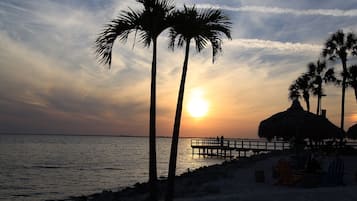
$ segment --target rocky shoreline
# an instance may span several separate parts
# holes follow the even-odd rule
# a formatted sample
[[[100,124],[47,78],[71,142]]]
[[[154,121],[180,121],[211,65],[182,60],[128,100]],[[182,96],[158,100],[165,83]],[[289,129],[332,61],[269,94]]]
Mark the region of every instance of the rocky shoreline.
[[[175,184],[175,198],[196,197],[211,194],[218,194],[222,191],[218,186],[210,185],[210,181],[214,181],[219,179],[230,178],[234,177],[233,173],[239,168],[248,167],[256,162],[274,156],[281,155],[285,155],[288,153],[278,152],[256,155],[247,158],[233,159],[228,161],[224,161],[223,163],[210,166],[205,166],[192,171],[186,172],[176,177]],[[103,190],[101,193],[97,193],[85,196],[73,196],[63,200],[55,200],[57,201],[129,201],[143,201],[147,200],[148,194],[148,182],[138,183],[118,191]],[[166,179],[158,180],[159,200],[163,200],[166,190]],[[53,200],[47,200],[50,201],[55,201]]]

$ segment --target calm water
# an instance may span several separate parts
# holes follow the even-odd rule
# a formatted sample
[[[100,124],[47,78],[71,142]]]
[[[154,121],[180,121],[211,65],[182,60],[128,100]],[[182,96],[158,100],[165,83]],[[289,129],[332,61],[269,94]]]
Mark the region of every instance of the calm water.
[[[148,138],[142,137],[113,137],[91,136],[13,135],[0,135],[0,200],[29,201],[65,198],[69,196],[85,195],[101,191],[104,189],[119,189],[140,182],[148,181]],[[191,155],[190,139],[180,139],[177,169],[177,174],[184,173],[189,167],[191,170],[202,166],[215,164],[223,162],[218,159],[209,159]],[[162,177],[167,177],[168,162],[171,139],[167,138],[157,138],[157,147],[158,175]]]

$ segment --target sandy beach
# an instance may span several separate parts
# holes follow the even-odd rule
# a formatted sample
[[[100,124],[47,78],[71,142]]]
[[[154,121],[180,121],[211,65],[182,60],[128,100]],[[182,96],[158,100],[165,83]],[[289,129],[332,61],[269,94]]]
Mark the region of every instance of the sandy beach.
[[[225,162],[220,165],[216,165],[200,168],[194,171],[188,172],[177,177],[176,182],[176,187],[175,200],[180,201],[225,201],[234,200],[257,201],[266,201],[271,200],[280,201],[326,201],[331,200],[353,201],[357,200],[357,182],[355,176],[357,169],[357,156],[342,156],[345,164],[344,185],[335,187],[321,187],[307,188],[296,186],[287,186],[275,185],[276,181],[272,176],[272,167],[277,164],[277,161],[282,158],[287,158],[291,155],[284,153],[278,154],[267,154],[236,160]],[[105,191],[89,196],[73,197],[68,200],[91,200],[95,201],[114,200],[134,201],[143,200],[147,197],[147,183],[133,185],[135,187],[130,187],[118,192]],[[255,179],[255,171],[264,171],[265,183],[257,183]],[[161,180],[159,186],[161,193],[165,193],[165,180]],[[163,194],[161,194],[159,199],[163,201]]]

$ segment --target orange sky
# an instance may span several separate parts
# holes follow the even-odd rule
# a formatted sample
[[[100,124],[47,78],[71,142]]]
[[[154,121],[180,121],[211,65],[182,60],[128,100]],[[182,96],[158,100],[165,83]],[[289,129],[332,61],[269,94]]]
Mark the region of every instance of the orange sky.
[[[61,1],[28,1],[16,4],[11,2],[0,2],[0,105],[0,133],[112,134],[117,135],[148,135],[151,49],[145,48],[138,42],[133,49],[133,38],[129,37],[127,44],[115,43],[113,50],[113,62],[110,70],[105,66],[98,64],[93,49],[94,41],[104,24],[116,16],[119,11],[129,7],[137,8],[136,1],[119,0],[94,4],[84,1],[70,3]],[[257,130],[260,121],[288,108],[291,104],[288,98],[288,87],[301,73],[305,72],[307,63],[314,61],[319,57],[324,42],[330,34],[339,29],[357,32],[357,6],[354,0],[339,1],[333,0],[323,4],[306,0],[291,2],[269,0],[264,3],[258,0],[226,1],[206,1],[197,3],[197,7],[215,6],[223,8],[232,21],[232,41],[223,40],[223,52],[218,58],[216,63],[211,63],[211,49],[207,48],[198,55],[192,46],[189,63],[181,131],[181,136],[194,136],[257,137]],[[167,48],[168,44],[167,31],[159,37],[157,84],[157,135],[171,135],[184,51],[178,48],[173,52]],[[322,102],[323,108],[327,109],[327,116],[334,124],[339,125],[341,89],[334,86],[328,86]],[[202,98],[209,103],[207,115],[199,119],[191,117],[187,110],[191,92],[196,89],[202,89]],[[352,90],[347,90],[345,128],[349,127],[357,121],[356,101]],[[341,66],[338,62],[328,64],[340,72]],[[316,99],[311,97],[311,110],[315,113]],[[192,1],[174,1],[179,6]]]

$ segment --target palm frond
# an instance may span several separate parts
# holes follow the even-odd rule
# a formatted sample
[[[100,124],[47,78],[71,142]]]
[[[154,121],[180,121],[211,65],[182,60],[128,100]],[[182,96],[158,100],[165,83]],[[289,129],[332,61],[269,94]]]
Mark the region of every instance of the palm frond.
[[[290,85],[289,90],[289,99],[292,100],[296,100],[300,98],[301,97],[298,86],[297,85],[295,81],[294,80],[293,84]]]
[[[212,50],[212,60],[214,63],[217,53],[222,52],[222,37],[226,36],[229,39],[231,39],[230,29],[231,27],[231,23],[228,17],[219,10],[213,9],[206,9],[198,10],[195,6],[189,7],[185,5],[184,6],[183,10],[177,10],[173,12],[172,17],[172,27],[170,30],[170,39],[169,48],[176,44],[179,48],[183,45],[183,41],[190,41],[192,38],[195,43],[195,47],[197,52],[201,51],[209,44],[211,44]]]
[[[98,59],[100,63],[108,64],[110,69],[112,58],[112,50],[115,40],[118,39],[125,44],[129,35],[133,31],[140,30],[140,17],[141,13],[137,11],[130,10],[128,11],[123,11],[117,18],[113,20],[105,26],[104,30],[100,33],[95,42],[95,52]]]
[[[331,35],[325,43],[324,47],[322,51],[322,56],[326,58],[327,56],[329,60],[333,60],[333,61],[339,58],[340,59],[344,62],[346,61],[349,54],[353,55],[357,55],[357,38],[355,34],[351,32],[347,34],[345,34],[342,30],[338,30],[338,31]]]
[[[169,24],[167,19],[171,12],[174,7],[171,0],[136,0],[144,6],[144,9],[139,11],[135,11],[129,8],[129,11],[122,11],[117,18],[113,20],[105,26],[103,31],[100,33],[95,42],[95,50],[96,56],[100,63],[109,64],[110,69],[112,58],[112,51],[113,45],[116,39],[119,39],[121,42],[126,43],[129,35],[134,31],[135,32],[134,41],[134,45],[137,36],[138,40],[144,44],[144,46],[149,47],[152,40],[155,40],[162,31],[169,27]]]

